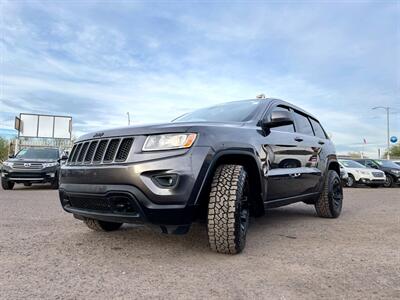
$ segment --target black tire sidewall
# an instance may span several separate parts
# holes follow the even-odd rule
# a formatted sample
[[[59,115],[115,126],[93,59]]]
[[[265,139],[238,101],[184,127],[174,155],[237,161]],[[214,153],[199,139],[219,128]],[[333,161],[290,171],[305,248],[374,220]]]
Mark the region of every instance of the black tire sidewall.
[[[328,183],[328,190],[329,206],[332,216],[332,217],[337,218],[340,214],[342,209],[343,201],[343,191],[342,186],[341,189],[342,199],[341,199],[339,207],[336,207],[334,204],[333,195],[332,197],[333,191],[333,187],[335,182],[338,182],[340,186],[341,186],[340,178],[338,174],[334,171],[330,169],[328,176],[328,180],[327,185]]]

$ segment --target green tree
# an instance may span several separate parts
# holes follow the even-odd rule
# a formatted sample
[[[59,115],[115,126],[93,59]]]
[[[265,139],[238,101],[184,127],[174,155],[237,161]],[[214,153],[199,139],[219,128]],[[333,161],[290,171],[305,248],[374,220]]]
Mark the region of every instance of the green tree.
[[[361,158],[361,153],[359,152],[348,152],[348,153],[347,155],[352,158]]]
[[[400,144],[396,144],[398,145],[391,146],[390,149],[389,153],[391,158],[400,158]],[[386,150],[385,155],[386,157],[387,152]]]
[[[0,137],[0,162],[5,161],[8,157],[8,141],[5,139]]]

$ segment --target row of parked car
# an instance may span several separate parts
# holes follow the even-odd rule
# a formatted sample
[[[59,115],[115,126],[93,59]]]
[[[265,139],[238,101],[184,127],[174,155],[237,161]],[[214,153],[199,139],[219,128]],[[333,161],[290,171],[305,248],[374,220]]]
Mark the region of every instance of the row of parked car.
[[[358,185],[364,185],[376,188],[379,187],[392,187],[400,183],[400,161],[395,161],[380,159],[339,159],[339,162],[341,170],[341,177],[345,186],[350,187],[354,187]]]

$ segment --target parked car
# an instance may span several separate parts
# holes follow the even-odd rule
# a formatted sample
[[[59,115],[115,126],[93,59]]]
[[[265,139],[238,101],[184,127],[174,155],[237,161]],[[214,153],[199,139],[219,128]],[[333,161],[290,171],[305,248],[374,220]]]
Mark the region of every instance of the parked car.
[[[372,187],[378,187],[383,186],[386,180],[385,172],[373,168],[369,168],[353,160],[343,159],[339,159],[339,163],[344,169],[348,174],[348,179],[346,183],[347,187],[352,187],[358,184],[363,184]]]
[[[393,160],[394,163],[400,166],[400,161],[395,160],[394,162]]]
[[[26,186],[30,186],[34,183],[50,183],[54,189],[57,189],[59,184],[59,173],[61,162],[66,160],[68,158],[57,148],[35,148],[25,148],[20,150],[15,156],[11,156],[8,160],[4,161],[1,170],[1,182],[3,190],[10,190],[14,188],[15,183],[22,183]]]
[[[389,160],[379,159],[356,159],[356,161],[367,167],[377,169],[384,171],[386,176],[386,180],[384,184],[385,187],[391,187],[395,185],[396,184],[400,184],[400,166]]]
[[[318,216],[326,218],[336,218],[341,214],[343,196],[340,178],[340,171],[333,144],[316,118],[299,108],[284,101],[273,99],[257,99],[231,102],[195,111],[166,124],[118,128],[87,134],[79,138],[73,147],[68,161],[61,169],[60,199],[63,209],[85,222],[89,229],[107,231],[119,229],[123,223],[147,222],[156,225],[165,233],[186,233],[191,223],[198,219],[206,219],[209,245],[213,251],[234,254],[243,251],[250,217],[263,215],[265,209],[277,207],[301,201],[314,205]]]

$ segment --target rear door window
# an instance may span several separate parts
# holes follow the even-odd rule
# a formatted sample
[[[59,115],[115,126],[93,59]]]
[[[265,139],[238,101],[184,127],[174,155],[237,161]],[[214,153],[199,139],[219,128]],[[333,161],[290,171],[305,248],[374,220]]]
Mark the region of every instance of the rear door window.
[[[296,123],[296,131],[303,134],[313,136],[314,134],[311,124],[307,116],[304,115],[296,111],[294,112]]]
[[[322,127],[319,122],[318,122],[311,118],[309,118],[310,121],[314,130],[316,136],[323,139],[327,139],[327,137]]]

